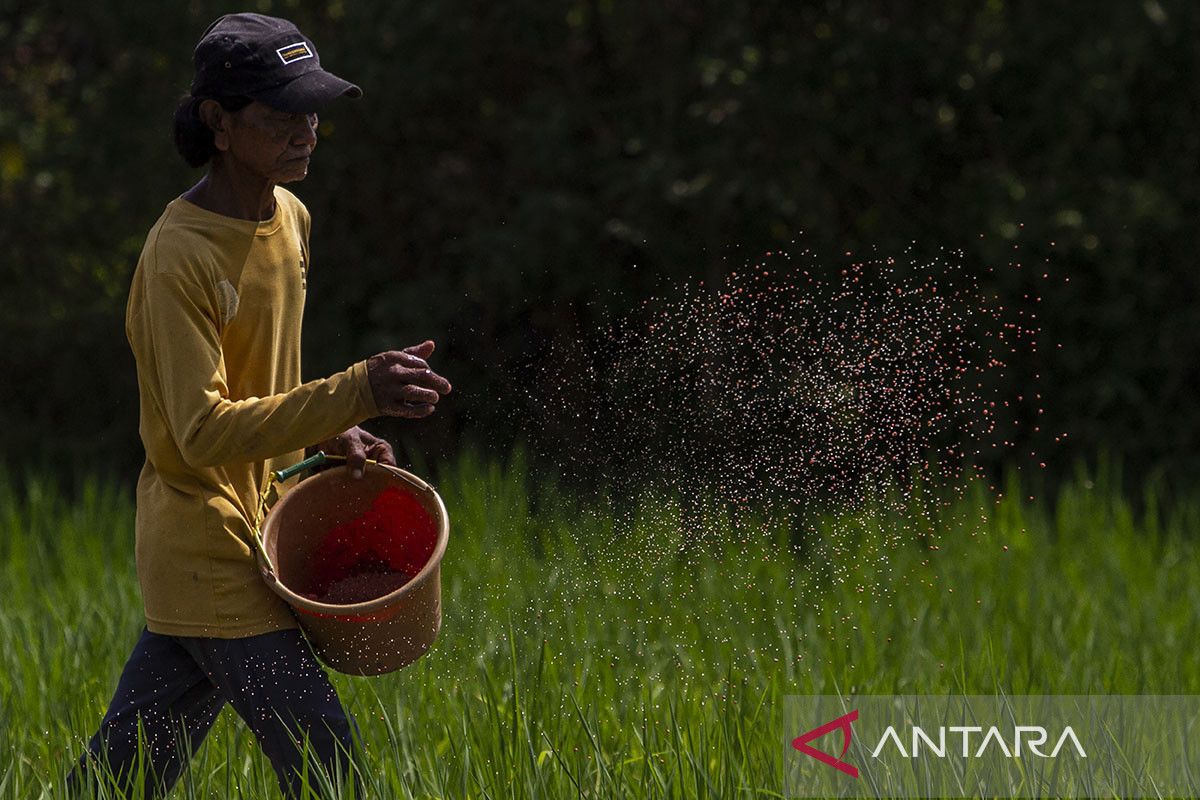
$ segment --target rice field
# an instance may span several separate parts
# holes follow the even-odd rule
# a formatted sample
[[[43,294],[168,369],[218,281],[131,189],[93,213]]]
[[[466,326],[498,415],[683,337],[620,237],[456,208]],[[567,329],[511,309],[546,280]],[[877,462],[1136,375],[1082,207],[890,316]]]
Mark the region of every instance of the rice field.
[[[433,652],[402,672],[376,678],[335,677],[335,684],[363,732],[365,794],[379,798],[782,798],[783,774],[783,697],[790,694],[1200,693],[1200,501],[1185,496],[1163,501],[1149,488],[1133,502],[1116,489],[1114,476],[1080,474],[1055,497],[1031,501],[1014,481],[999,500],[979,486],[919,521],[871,506],[807,517],[798,531],[774,519],[736,519],[714,512],[700,520],[684,521],[674,498],[647,496],[639,507],[621,515],[531,478],[519,452],[505,464],[468,455],[435,471],[453,532],[443,568],[444,630]],[[37,476],[0,476],[0,798],[61,798],[63,775],[96,727],[143,622],[133,562],[133,504],[130,492],[89,479],[70,497]],[[275,776],[241,720],[227,707],[172,798],[277,798]]]

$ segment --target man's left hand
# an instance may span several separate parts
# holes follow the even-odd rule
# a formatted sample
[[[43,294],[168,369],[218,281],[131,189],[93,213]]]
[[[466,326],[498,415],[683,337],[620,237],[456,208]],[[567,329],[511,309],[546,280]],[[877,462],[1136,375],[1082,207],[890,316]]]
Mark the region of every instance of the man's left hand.
[[[396,464],[391,444],[356,426],[338,435],[315,446],[315,450],[322,450],[328,455],[337,455],[344,456],[353,477],[361,479],[366,460],[370,458],[380,463],[395,466]]]

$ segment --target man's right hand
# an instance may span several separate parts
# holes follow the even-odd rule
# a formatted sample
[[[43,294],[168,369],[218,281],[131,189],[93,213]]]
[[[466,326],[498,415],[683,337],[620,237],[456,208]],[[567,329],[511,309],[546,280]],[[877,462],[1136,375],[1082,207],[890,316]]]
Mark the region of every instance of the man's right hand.
[[[375,402],[381,414],[388,416],[410,418],[422,418],[432,414],[440,397],[451,392],[451,385],[447,380],[430,370],[426,360],[432,353],[435,347],[434,342],[427,340],[421,344],[400,350],[380,353],[367,359],[368,378]]]

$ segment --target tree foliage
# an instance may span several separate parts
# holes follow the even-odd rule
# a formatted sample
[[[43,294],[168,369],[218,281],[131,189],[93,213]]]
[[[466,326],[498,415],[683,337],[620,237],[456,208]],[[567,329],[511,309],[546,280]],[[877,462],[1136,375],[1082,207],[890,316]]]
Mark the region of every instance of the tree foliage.
[[[325,374],[380,349],[436,338],[439,364],[457,393],[409,445],[427,453],[451,448],[462,436],[508,444],[526,407],[514,385],[539,379],[538,359],[549,343],[580,338],[654,291],[682,280],[719,277],[760,253],[796,240],[831,257],[868,248],[897,251],[911,243],[959,248],[981,269],[1010,262],[1016,244],[1029,264],[1048,264],[1071,281],[1040,285],[1033,274],[998,269],[995,288],[1017,297],[1036,291],[1045,341],[1038,369],[1047,385],[1046,427],[1071,433],[1061,459],[1106,448],[1140,464],[1195,464],[1200,425],[1189,376],[1198,361],[1196,241],[1200,8],[1183,0],[1107,1],[1086,5],[845,0],[723,3],[701,0],[483,3],[471,0],[303,3],[262,0],[254,9],[291,18],[317,43],[324,65],[364,87],[365,98],[329,110],[310,177],[296,189],[313,213],[313,267],[306,332],[307,374]],[[189,84],[194,40],[228,4],[7,3],[0,22],[0,240],[6,301],[0,316],[7,370],[0,449],[11,458],[137,462],[136,388],[122,328],[127,283],[145,235],[165,204],[196,179],[170,147],[169,124],[176,100]]]

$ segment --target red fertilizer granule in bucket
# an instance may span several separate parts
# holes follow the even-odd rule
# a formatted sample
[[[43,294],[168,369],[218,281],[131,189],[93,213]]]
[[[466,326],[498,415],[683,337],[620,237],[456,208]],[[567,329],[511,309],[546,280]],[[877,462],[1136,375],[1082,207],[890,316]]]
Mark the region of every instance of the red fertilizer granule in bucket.
[[[313,569],[310,584],[301,594],[316,601],[336,605],[347,605],[367,601],[389,594],[404,585],[423,568],[432,554],[437,540],[437,527],[433,518],[413,495],[393,486],[386,489],[377,496],[368,510],[361,515],[332,529],[313,554]]]
[[[369,555],[353,566],[347,575],[330,583],[321,595],[306,595],[319,602],[334,605],[349,605],[375,599],[391,593],[411,580],[412,576],[405,572],[393,570],[386,564]]]

